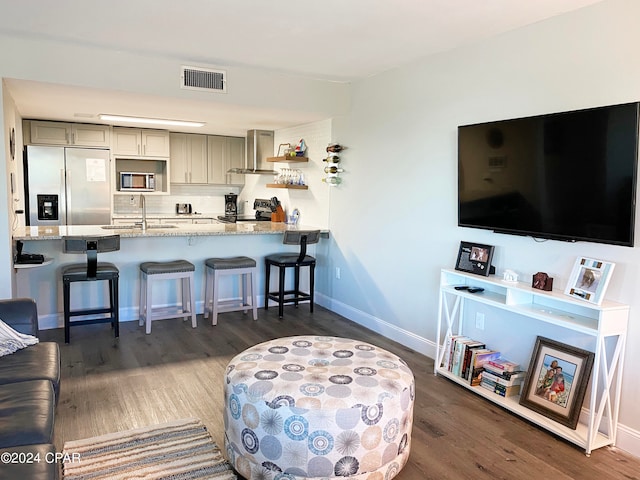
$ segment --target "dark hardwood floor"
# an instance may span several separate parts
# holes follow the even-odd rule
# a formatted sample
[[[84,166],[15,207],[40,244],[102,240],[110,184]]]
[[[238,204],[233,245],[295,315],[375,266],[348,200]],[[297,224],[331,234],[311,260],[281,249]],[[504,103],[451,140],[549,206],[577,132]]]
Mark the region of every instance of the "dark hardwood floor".
[[[372,332],[320,307],[311,315],[306,304],[297,309],[285,306],[285,319],[278,320],[277,309],[259,310],[259,320],[255,322],[240,312],[222,314],[215,328],[199,316],[197,329],[180,320],[165,320],[154,323],[150,336],[135,322],[121,323],[119,339],[114,339],[108,324],[73,327],[71,331],[71,344],[65,345],[62,329],[41,332],[41,340],[53,340],[60,344],[62,356],[62,382],[55,427],[55,441],[58,451],[67,441],[189,417],[201,418],[219,445],[223,446],[223,376],[228,360],[249,346],[278,337],[309,334],[334,335],[370,342],[397,354],[409,364],[416,378],[416,396],[410,461],[396,478],[400,480],[451,479],[598,479],[640,479],[640,460],[616,448],[597,449],[588,459],[580,448],[564,441],[444,379],[433,375],[433,361],[401,345]],[[422,314],[416,314],[416,321],[421,321]]]

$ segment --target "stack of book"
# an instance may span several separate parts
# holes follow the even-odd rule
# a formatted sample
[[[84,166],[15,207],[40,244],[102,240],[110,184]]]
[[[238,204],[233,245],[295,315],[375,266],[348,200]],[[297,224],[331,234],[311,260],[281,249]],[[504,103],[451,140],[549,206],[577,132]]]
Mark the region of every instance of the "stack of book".
[[[518,364],[502,358],[489,360],[484,366],[484,370],[481,374],[481,378],[480,385],[502,396],[507,397],[520,394],[521,385],[525,377],[526,372],[520,370]]]
[[[487,348],[484,343],[461,335],[454,335],[447,338],[442,367],[457,376],[469,381],[471,385],[480,385],[480,372],[482,372],[483,365],[490,360],[497,360],[500,356],[500,352]]]

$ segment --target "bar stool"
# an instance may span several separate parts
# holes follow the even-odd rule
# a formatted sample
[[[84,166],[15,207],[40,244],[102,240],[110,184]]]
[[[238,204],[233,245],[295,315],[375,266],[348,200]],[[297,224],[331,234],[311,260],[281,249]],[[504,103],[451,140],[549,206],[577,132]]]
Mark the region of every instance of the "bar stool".
[[[120,249],[120,235],[112,235],[108,236],[63,236],[63,253],[86,253],[87,262],[72,264],[62,267],[61,272],[63,284],[63,296],[65,343],[70,343],[70,327],[90,324],[111,322],[115,337],[119,337],[119,319],[118,288],[119,270],[113,263],[97,262],[97,254],[116,251]],[[109,306],[105,307],[84,309],[72,311],[70,307],[71,284],[75,282],[97,281],[108,280],[109,292]],[[70,322],[72,317],[89,315],[98,317]],[[109,313],[108,317],[102,316]]]
[[[320,230],[307,231],[301,230],[288,230],[284,232],[283,244],[294,245],[300,245],[300,253],[282,253],[272,254],[265,257],[266,272],[264,309],[267,310],[270,299],[278,302],[279,310],[279,317],[283,318],[284,304],[294,303],[297,307],[300,301],[310,300],[310,312],[313,312],[314,300],[314,273],[316,262],[315,258],[306,254],[307,245],[317,243],[320,237]],[[309,293],[300,292],[300,267],[309,266]],[[279,284],[278,291],[270,292],[270,272],[271,266],[279,267]],[[286,268],[294,267],[294,290],[285,290],[285,276]]]
[[[139,326],[146,325],[146,334],[150,334],[152,321],[171,318],[191,318],[193,328],[197,327],[194,293],[194,277],[195,265],[185,260],[161,262],[145,262],[139,265],[141,276]],[[158,307],[154,309],[152,296],[154,280],[181,280],[181,306],[166,309]]]
[[[212,325],[217,325],[217,314],[220,313],[243,310],[245,314],[250,307],[253,312],[253,319],[257,320],[256,278],[257,274],[256,261],[252,258],[244,256],[238,256],[227,258],[210,258],[205,261],[206,276],[205,281],[205,299],[204,318],[208,318],[210,312],[212,315]],[[220,300],[219,295],[219,278],[225,275],[241,275],[242,283],[242,295],[240,299]],[[249,289],[251,292],[251,304],[248,303],[248,295]]]

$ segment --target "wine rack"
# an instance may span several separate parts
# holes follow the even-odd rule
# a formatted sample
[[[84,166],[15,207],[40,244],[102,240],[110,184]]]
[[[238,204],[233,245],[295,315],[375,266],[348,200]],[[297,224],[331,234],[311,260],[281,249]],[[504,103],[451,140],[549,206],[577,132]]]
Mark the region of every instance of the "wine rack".
[[[326,149],[328,156],[322,160],[326,163],[324,170],[326,176],[321,180],[331,186],[336,186],[341,185],[342,179],[339,175],[344,172],[340,162],[341,160],[338,154],[343,151],[346,147],[336,143],[331,143]]]

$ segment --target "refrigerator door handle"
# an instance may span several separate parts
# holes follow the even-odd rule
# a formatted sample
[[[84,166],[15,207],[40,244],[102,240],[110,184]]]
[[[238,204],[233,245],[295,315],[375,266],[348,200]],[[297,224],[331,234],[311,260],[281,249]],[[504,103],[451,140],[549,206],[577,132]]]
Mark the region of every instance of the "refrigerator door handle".
[[[70,220],[67,215],[68,211],[68,198],[70,194],[67,193],[67,188],[64,187],[69,178],[68,173],[66,169],[61,169],[60,172],[61,181],[60,183],[61,187],[60,194],[60,203],[59,201],[60,209],[61,225],[67,225],[68,220]]]

